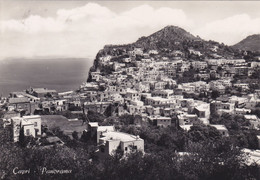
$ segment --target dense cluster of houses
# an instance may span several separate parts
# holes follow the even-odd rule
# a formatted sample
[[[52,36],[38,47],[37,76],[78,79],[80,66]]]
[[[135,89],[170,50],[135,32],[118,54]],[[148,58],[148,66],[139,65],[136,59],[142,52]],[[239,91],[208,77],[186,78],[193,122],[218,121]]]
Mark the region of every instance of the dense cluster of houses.
[[[260,65],[259,61],[248,62],[243,59],[224,59],[220,57],[217,59],[208,59],[201,61],[184,59],[182,51],[173,51],[171,58],[162,56],[157,50],[152,50],[144,52],[142,48],[135,48],[132,50],[123,50],[123,56],[113,56],[108,54],[99,57],[98,61],[101,67],[113,67],[113,72],[109,74],[105,74],[96,67],[96,71],[90,72],[91,82],[84,83],[81,87],[81,93],[85,95],[88,100],[84,105],[84,109],[100,113],[104,113],[109,106],[112,106],[112,115],[121,115],[125,114],[136,115],[140,115],[144,121],[152,122],[155,125],[165,127],[176,123],[186,130],[188,126],[198,123],[209,124],[209,119],[212,113],[221,115],[225,113],[232,115],[240,115],[249,120],[252,129],[259,129],[260,125],[260,119],[255,115],[249,115],[254,109],[260,105],[260,101],[259,90],[251,91],[249,83],[242,83],[238,81],[234,81],[234,77],[250,77],[257,69]],[[178,79],[191,70],[195,71],[192,82],[178,82]],[[219,131],[227,130],[223,125],[216,126]],[[212,99],[213,93],[217,93],[219,97]],[[191,54],[201,55],[201,53],[190,51]],[[100,86],[105,87],[104,90],[100,91]],[[227,92],[233,90],[233,94]],[[223,135],[229,135],[226,131]],[[194,97],[203,96],[200,98],[194,98]],[[213,52],[217,52],[216,47]]]
[[[64,134],[72,138],[71,133],[72,135],[73,130],[82,131],[78,134],[90,133],[96,137],[94,143],[96,143],[100,150],[100,156],[110,155],[116,151],[118,146],[122,147],[122,152],[127,153],[134,150],[140,150],[144,152],[144,140],[136,136],[116,131],[114,126],[98,126],[98,123],[90,122],[82,123],[82,120],[78,119],[68,119],[64,117],[61,119],[55,119],[49,118],[45,119],[42,115],[34,115],[38,113],[56,114],[56,112],[69,111],[72,113],[85,113],[82,110],[84,98],[82,98],[80,94],[72,91],[68,92],[58,93],[54,90],[50,90],[45,88],[31,88],[21,92],[12,92],[8,98],[1,98],[1,111],[4,115],[0,119],[0,129],[2,137],[5,141],[14,142],[20,142],[21,132],[24,137],[32,137],[36,139],[37,143],[40,147],[47,147],[55,145],[64,145],[63,141],[50,131],[46,132],[42,132],[45,128],[50,129],[54,124],[58,125],[61,130],[64,130]],[[96,135],[98,131],[98,137]]]
[[[250,123],[249,128],[260,130],[260,118],[251,112],[260,106],[260,90],[256,89],[252,90],[249,83],[237,81],[235,77],[250,77],[257,71],[260,66],[260,61],[256,61],[248,62],[243,59],[225,59],[219,56],[214,59],[208,59],[201,61],[197,60],[185,59],[183,54],[180,50],[172,51],[170,57],[164,56],[157,50],[150,50],[144,52],[142,48],[134,48],[131,50],[121,49],[122,54],[118,55],[111,55],[108,53],[97,57],[98,66],[89,73],[89,81],[83,83],[77,91],[58,93],[54,90],[50,90],[45,88],[30,88],[23,92],[12,92],[8,98],[1,98],[0,105],[4,112],[3,119],[13,125],[13,140],[17,141],[18,128],[24,127],[24,134],[34,136],[41,135],[41,118],[32,114],[43,112],[47,112],[51,113],[59,111],[79,111],[86,114],[90,111],[102,114],[108,114],[111,116],[134,115],[139,115],[143,121],[150,123],[155,126],[165,127],[170,126],[179,126],[185,130],[189,130],[194,124],[203,124],[213,126],[224,136],[229,136],[227,128],[223,125],[210,124],[210,119],[213,113],[219,115],[226,114],[242,116]],[[118,147],[121,147],[123,151],[129,152],[129,145],[133,146],[132,148],[144,151],[144,141],[139,137],[115,131],[114,126],[104,127],[100,126],[96,123],[90,123],[86,131],[96,135],[96,143],[100,145],[100,152],[105,152],[109,154]],[[179,81],[190,71],[194,72],[188,82]],[[189,53],[198,56],[202,55],[200,52],[190,49]],[[106,73],[98,67],[112,69],[111,73]],[[213,47],[212,51],[217,52],[217,48]],[[217,94],[215,98],[213,94]]]

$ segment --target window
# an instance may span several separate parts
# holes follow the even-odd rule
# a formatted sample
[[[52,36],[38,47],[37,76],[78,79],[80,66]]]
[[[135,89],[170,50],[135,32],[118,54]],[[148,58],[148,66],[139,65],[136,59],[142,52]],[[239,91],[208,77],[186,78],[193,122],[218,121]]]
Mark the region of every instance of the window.
[[[133,149],[136,150],[137,150],[137,146],[133,146]]]
[[[125,147],[125,151],[129,150],[127,149],[129,148]]]
[[[37,126],[37,122],[34,122],[34,126],[36,127]]]
[[[26,129],[26,135],[29,136],[30,134],[30,130],[28,129]]]

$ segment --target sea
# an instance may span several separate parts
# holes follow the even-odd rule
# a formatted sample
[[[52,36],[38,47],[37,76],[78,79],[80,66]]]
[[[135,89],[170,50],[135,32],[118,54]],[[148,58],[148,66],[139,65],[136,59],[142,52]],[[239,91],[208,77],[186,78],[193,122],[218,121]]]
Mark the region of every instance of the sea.
[[[24,59],[19,59],[18,58],[14,59],[0,60],[0,96],[7,97],[10,92],[21,91],[31,87],[40,87],[57,90],[59,92],[63,92],[78,89],[81,84],[87,80],[89,68],[92,66],[93,60],[85,58],[58,58]]]

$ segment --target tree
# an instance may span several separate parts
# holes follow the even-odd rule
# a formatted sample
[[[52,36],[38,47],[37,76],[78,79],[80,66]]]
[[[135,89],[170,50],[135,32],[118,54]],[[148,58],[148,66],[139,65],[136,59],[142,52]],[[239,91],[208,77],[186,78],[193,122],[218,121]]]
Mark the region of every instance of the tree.
[[[78,140],[79,139],[78,132],[74,131],[73,131],[72,135],[73,139]]]
[[[211,94],[211,96],[213,99],[217,99],[215,98],[219,97],[219,92],[217,90],[213,90]]]
[[[21,124],[20,122],[20,128],[21,126],[19,134],[19,144],[23,147],[25,147],[26,146],[25,141],[24,128]]]
[[[191,141],[196,142],[214,141],[217,141],[221,139],[221,135],[217,130],[217,129],[211,126],[199,125],[193,125],[189,131],[188,134],[190,136],[188,136]]]

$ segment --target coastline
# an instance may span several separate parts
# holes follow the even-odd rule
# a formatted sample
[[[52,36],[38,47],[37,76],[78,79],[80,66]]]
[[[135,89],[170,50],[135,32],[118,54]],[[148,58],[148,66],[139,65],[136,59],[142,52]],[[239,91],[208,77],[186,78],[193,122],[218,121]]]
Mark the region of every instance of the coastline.
[[[5,61],[1,61],[0,66],[0,95],[4,96],[8,96],[9,93],[15,91],[22,91],[30,87],[43,87],[57,90],[59,92],[73,90],[77,89],[81,83],[87,80],[88,73],[92,63],[91,59],[87,58],[57,58],[52,59],[48,58],[44,59],[44,58],[33,61],[33,59],[22,59],[9,59]]]

